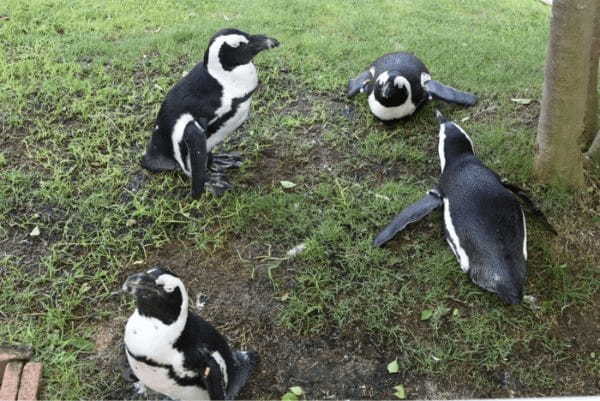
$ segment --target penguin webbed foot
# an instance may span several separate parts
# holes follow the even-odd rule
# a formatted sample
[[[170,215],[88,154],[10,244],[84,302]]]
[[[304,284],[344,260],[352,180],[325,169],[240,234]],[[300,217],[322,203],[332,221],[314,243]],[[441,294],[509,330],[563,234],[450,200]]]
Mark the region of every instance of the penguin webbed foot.
[[[208,180],[205,184],[206,188],[209,192],[215,196],[220,196],[233,187],[225,178],[225,174],[222,172],[214,171],[210,170]]]
[[[209,169],[214,172],[221,172],[227,169],[232,168],[239,168],[242,163],[241,153],[237,152],[228,153],[210,154],[209,159]]]

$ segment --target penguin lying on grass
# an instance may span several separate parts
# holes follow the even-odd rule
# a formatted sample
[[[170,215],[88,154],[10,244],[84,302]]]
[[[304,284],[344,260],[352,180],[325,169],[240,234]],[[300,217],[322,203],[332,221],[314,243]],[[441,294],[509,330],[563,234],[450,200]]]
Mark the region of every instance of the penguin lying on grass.
[[[123,290],[135,296],[137,303],[137,308],[127,321],[124,341],[127,358],[133,374],[139,380],[137,387],[143,391],[144,386],[178,400],[234,399],[246,382],[258,359],[258,355],[253,352],[231,351],[225,338],[210,324],[195,314],[188,311],[188,295],[182,282],[174,273],[162,268],[156,268],[130,276],[123,285]]]
[[[179,169],[192,178],[192,197],[198,197],[204,192],[204,185],[208,182],[214,191],[219,193],[229,188],[230,184],[223,180],[223,169],[240,166],[240,158],[236,155],[211,155],[211,150],[227,136],[249,118],[251,96],[258,84],[257,69],[251,61],[259,52],[279,46],[278,40],[261,35],[251,35],[235,29],[225,29],[216,33],[212,38],[204,55],[204,60],[198,64],[169,91],[160,109],[152,136],[146,152],[142,160],[142,166],[153,172]],[[208,167],[214,173],[209,177]]]
[[[527,238],[525,217],[520,203],[513,193],[519,196],[534,213],[543,218],[545,223],[554,231],[544,217],[522,190],[513,185],[504,183],[496,173],[485,166],[474,154],[472,140],[460,126],[446,120],[440,112],[436,111],[440,126],[438,147],[441,169],[441,175],[438,187],[429,191],[425,197],[403,210],[374,240],[374,245],[381,247],[409,224],[420,220],[438,207],[443,207],[445,236],[463,271],[468,273],[473,282],[484,289],[496,294],[507,304],[521,303],[523,296],[523,289],[527,274]]]
[[[377,118],[385,122],[389,122],[406,117],[412,114],[427,101],[434,97],[448,102],[468,106],[472,106],[478,101],[475,95],[446,86],[437,81],[432,79],[426,66],[414,55],[404,52],[397,52],[384,55],[373,62],[369,69],[363,72],[349,82],[348,89],[348,97],[352,97],[358,93],[367,93],[370,110]]]

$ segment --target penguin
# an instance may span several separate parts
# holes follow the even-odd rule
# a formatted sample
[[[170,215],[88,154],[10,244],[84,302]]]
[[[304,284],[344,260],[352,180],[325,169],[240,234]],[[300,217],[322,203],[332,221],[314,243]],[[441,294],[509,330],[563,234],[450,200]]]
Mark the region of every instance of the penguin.
[[[372,63],[369,69],[349,81],[347,96],[351,98],[358,93],[366,93],[368,97],[368,102],[371,112],[380,120],[384,122],[393,122],[411,115],[429,100],[436,98],[452,103],[468,106],[474,105],[478,100],[475,95],[452,88],[432,79],[428,70],[422,61],[411,53],[397,52],[383,55]]]
[[[409,224],[420,220],[436,208],[442,207],[445,237],[461,268],[477,286],[498,295],[506,304],[519,304],[523,298],[523,290],[527,275],[527,233],[525,216],[519,198],[537,215],[545,219],[542,213],[519,187],[505,182],[493,171],[487,167],[475,156],[473,142],[467,133],[458,125],[445,119],[436,109],[436,116],[440,124],[438,149],[441,169],[441,175],[438,186],[430,191],[420,200],[409,206],[396,216],[390,224],[378,234],[374,241],[374,246],[382,246]],[[549,223],[544,222],[555,232]]]
[[[279,42],[275,39],[262,35],[251,35],[236,29],[222,29],[212,37],[204,54],[204,59],[170,89],[160,108],[149,144],[141,162],[142,167],[152,172],[180,169],[192,179],[192,197],[197,198],[201,196],[207,182],[217,189],[225,190],[231,187],[223,178],[223,171],[227,168],[240,166],[241,160],[239,155],[231,154],[212,155],[211,150],[249,118],[251,97],[258,85],[258,72],[252,60],[259,52],[279,46]],[[209,167],[214,174],[209,174]]]
[[[126,323],[124,338],[125,353],[133,375],[138,381],[136,386],[142,394],[146,387],[177,400],[213,400],[234,399],[246,382],[258,359],[258,355],[254,352],[232,351],[224,337],[209,323],[188,310],[189,298],[183,282],[176,274],[162,267],[158,267],[130,276],[123,285],[123,291],[135,296],[137,307]]]

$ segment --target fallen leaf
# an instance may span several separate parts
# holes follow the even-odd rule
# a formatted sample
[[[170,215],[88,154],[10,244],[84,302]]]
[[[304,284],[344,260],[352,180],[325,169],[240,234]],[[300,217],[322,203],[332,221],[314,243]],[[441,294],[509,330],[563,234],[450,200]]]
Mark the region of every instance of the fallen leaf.
[[[33,230],[31,231],[29,235],[32,237],[36,237],[40,235],[40,230],[38,226],[35,226]]]
[[[294,394],[298,396],[300,396],[305,393],[304,392],[302,388],[298,386],[293,386],[295,387],[290,387],[290,391]]]
[[[399,365],[396,358],[396,360],[395,360],[391,362],[387,365],[387,369],[390,374],[397,373],[399,372]]]
[[[281,399],[283,401],[296,401],[298,400],[298,396],[291,392],[288,392],[284,394]]]
[[[394,391],[395,389],[396,391],[394,394],[397,398],[402,400],[406,398],[406,393],[403,385],[398,385],[394,387]]]
[[[516,103],[518,104],[527,105],[531,103],[532,101],[532,99],[524,98],[511,98],[511,101]]]
[[[284,181],[280,181],[281,186],[284,188],[288,189],[292,188],[296,186],[296,184],[290,181],[282,180]]]
[[[433,313],[433,310],[431,309],[426,309],[421,312],[421,320],[423,321],[428,320],[432,317]]]
[[[132,219],[128,219],[126,222],[126,227],[128,227],[132,226],[136,224],[136,220]]]

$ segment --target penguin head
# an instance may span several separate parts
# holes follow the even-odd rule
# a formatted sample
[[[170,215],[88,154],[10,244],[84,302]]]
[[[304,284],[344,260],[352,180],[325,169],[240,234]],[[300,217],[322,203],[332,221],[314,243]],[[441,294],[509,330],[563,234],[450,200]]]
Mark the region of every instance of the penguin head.
[[[187,312],[188,295],[184,285],[180,278],[174,273],[166,269],[160,267],[156,267],[147,271],[134,274],[128,277],[122,287],[123,291],[132,295],[136,298],[137,307],[140,314],[144,316],[156,318],[160,320],[166,324],[170,324],[177,320],[184,308]]]
[[[469,274],[472,281],[480,287],[497,295],[507,304],[517,304],[522,302],[523,296],[523,289],[526,274],[524,269],[508,269],[504,266],[503,268],[498,266],[488,266],[475,269],[470,269]]]
[[[443,173],[446,163],[463,154],[474,154],[473,142],[467,133],[459,126],[453,122],[446,119],[439,110],[436,110],[436,117],[440,123],[439,140],[438,149],[440,160],[440,166]]]
[[[216,67],[212,64],[217,64],[226,71],[230,71],[239,66],[248,64],[259,52],[279,46],[279,42],[275,39],[261,34],[256,35],[252,35],[233,28],[228,28],[217,32],[211,39],[204,56],[204,64],[208,67]]]
[[[405,103],[410,95],[410,82],[398,71],[385,71],[380,74],[376,78],[373,90],[375,96],[378,101],[385,106],[398,106]]]

